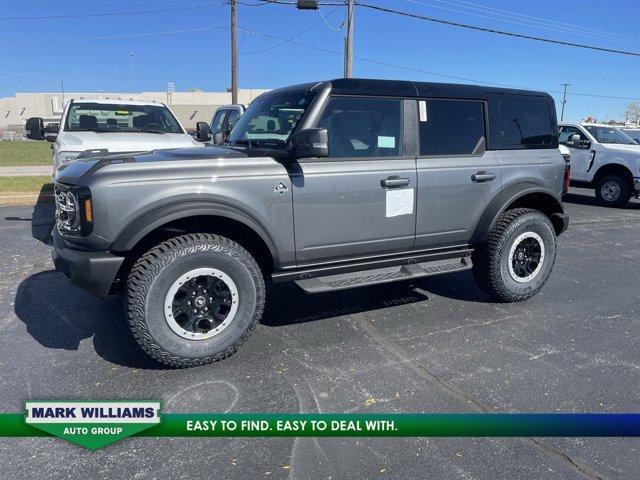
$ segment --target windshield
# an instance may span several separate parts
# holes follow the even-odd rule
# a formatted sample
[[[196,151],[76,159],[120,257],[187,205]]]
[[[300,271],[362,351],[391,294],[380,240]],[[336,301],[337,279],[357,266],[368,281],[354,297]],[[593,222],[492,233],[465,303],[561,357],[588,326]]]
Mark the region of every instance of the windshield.
[[[621,144],[636,145],[636,142],[630,137],[619,129],[612,127],[589,126],[585,126],[586,130],[600,143],[611,144]]]
[[[281,93],[265,94],[253,101],[230,134],[229,139],[231,143],[253,146],[260,146],[274,148],[283,148],[316,94],[305,90],[301,91]]]
[[[178,133],[184,133],[178,122],[168,108],[162,105],[146,105],[87,103],[73,103],[69,109],[66,120],[66,131],[124,132]]]

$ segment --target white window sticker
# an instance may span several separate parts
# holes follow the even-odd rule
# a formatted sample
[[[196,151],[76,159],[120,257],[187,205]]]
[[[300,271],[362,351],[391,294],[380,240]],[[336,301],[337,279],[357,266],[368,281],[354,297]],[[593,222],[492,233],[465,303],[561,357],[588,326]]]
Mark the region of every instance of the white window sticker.
[[[427,120],[427,110],[426,101],[419,101],[419,118],[420,122],[426,122]]]
[[[395,148],[396,144],[396,138],[392,136],[378,136],[378,142],[377,140],[378,146],[378,148],[388,148],[392,149]]]
[[[406,188],[404,189],[392,189],[386,191],[386,217],[388,218],[403,215],[408,215],[413,213],[414,199],[414,188]]]

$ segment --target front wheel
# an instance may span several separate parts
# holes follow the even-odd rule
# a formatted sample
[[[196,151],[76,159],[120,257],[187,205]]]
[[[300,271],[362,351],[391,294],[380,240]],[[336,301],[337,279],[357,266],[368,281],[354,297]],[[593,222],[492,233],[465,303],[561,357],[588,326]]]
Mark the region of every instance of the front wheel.
[[[545,215],[535,210],[522,208],[506,211],[498,220],[485,241],[478,245],[473,254],[473,272],[475,280],[482,289],[496,299],[503,302],[514,302],[526,300],[540,291],[548,279],[554,266],[556,251],[556,238],[553,226]]]
[[[188,367],[217,361],[233,354],[255,327],[262,314],[265,298],[265,288],[261,271],[252,256],[238,244],[224,237],[208,234],[189,234],[169,239],[144,254],[135,264],[128,278],[126,314],[133,335],[144,350],[157,361],[174,367]]]
[[[632,195],[632,189],[628,182],[622,175],[616,174],[609,175],[605,175],[596,182],[595,190],[597,199],[604,205],[615,207],[622,207],[628,203]]]

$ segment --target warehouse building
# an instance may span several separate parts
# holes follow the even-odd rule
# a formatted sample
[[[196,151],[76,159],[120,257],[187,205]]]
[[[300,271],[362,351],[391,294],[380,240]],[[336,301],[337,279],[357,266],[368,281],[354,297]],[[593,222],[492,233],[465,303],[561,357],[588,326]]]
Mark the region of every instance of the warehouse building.
[[[26,120],[31,117],[42,117],[46,123],[59,123],[65,102],[71,99],[89,98],[155,101],[168,104],[180,121],[187,130],[194,130],[196,122],[201,121],[210,122],[214,111],[221,105],[231,104],[231,92],[214,92],[191,91],[187,92],[151,92],[129,93],[108,93],[104,92],[94,93],[16,93],[15,97],[0,98],[0,138],[21,138]],[[262,89],[240,89],[238,93],[239,103],[248,104],[255,98],[268,90]]]

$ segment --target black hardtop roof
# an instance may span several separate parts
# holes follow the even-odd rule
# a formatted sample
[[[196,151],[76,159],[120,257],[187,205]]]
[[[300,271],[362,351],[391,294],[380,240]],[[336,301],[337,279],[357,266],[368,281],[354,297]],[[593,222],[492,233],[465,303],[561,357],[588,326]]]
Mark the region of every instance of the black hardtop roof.
[[[402,97],[443,97],[477,99],[486,99],[488,95],[518,95],[551,98],[546,92],[474,85],[443,83],[421,82],[394,80],[369,79],[353,78],[342,78],[327,81],[301,84],[282,88],[276,91],[297,90],[309,90],[330,84],[333,93],[341,95],[397,96]]]

